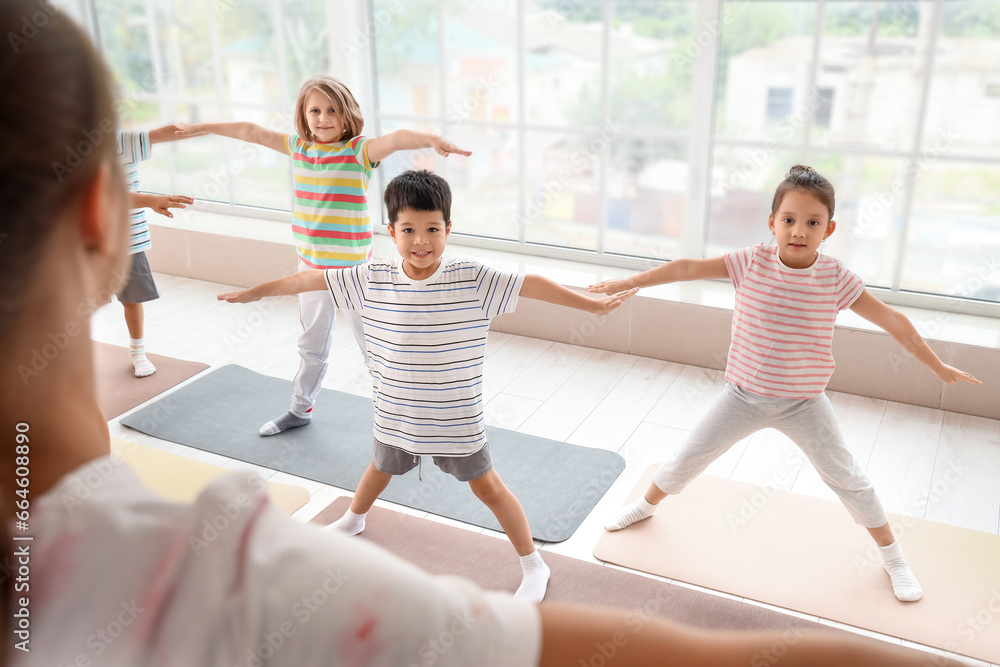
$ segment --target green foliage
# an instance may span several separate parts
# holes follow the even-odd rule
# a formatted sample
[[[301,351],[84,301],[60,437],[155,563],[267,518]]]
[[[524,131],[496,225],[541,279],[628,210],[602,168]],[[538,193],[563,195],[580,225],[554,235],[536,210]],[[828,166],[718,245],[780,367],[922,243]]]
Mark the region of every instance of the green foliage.
[[[830,36],[864,36],[869,34],[877,9],[877,22],[876,35],[883,38],[916,36],[921,11],[931,11],[931,4],[927,2],[922,3],[909,0],[898,2],[859,2],[827,3],[824,15],[823,28],[824,34]]]
[[[982,38],[997,40],[1000,36],[1000,4],[994,0],[952,0],[944,3],[942,18],[941,35],[947,37]]]
[[[382,14],[391,18],[379,25],[375,35],[377,69],[380,75],[391,75],[399,73],[417,51],[428,49],[439,56],[438,49],[438,23],[436,2],[432,0],[397,0],[392,5],[386,0],[376,0],[373,4],[374,15]],[[390,7],[395,7],[401,11],[393,12]]]

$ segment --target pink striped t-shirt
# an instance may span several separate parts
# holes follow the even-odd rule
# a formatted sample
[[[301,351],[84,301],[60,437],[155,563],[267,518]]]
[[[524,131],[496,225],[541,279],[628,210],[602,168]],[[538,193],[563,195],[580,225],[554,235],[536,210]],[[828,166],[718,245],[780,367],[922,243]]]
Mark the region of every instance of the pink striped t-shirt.
[[[789,268],[780,261],[777,247],[763,243],[728,253],[724,256],[729,276],[736,289],[736,300],[732,323],[732,337],[727,360],[726,379],[749,391],[766,396],[807,399],[823,393],[835,367],[832,351],[832,339],[837,313],[853,304],[865,289],[863,281],[836,259],[820,254],[812,266],[804,269]]]

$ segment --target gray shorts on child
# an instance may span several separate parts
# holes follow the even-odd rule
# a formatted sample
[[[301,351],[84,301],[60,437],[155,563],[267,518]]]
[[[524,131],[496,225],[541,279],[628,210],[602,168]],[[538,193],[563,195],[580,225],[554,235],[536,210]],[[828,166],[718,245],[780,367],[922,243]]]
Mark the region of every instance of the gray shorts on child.
[[[159,296],[145,253],[141,251],[131,255],[131,266],[127,282],[116,294],[119,300],[124,303],[140,303],[149,301],[159,298]]]
[[[434,456],[433,461],[436,466],[443,471],[455,477],[458,481],[467,482],[474,480],[488,473],[493,467],[489,452],[489,446],[487,442],[479,451],[463,456]],[[373,440],[373,457],[372,462],[377,470],[383,474],[402,475],[419,465],[421,457]]]

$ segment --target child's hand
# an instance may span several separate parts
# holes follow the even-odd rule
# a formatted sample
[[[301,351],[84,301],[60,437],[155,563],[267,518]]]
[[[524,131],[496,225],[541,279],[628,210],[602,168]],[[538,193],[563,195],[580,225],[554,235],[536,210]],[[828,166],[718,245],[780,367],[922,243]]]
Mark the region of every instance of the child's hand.
[[[203,124],[194,124],[176,123],[175,126],[176,129],[175,134],[179,137],[191,137],[209,134],[208,130],[203,129]]]
[[[961,381],[976,385],[980,385],[983,383],[970,374],[945,364],[942,364],[940,369],[934,372],[945,384],[954,384],[959,381]]]
[[[446,157],[450,154],[454,153],[466,156],[471,155],[471,151],[467,151],[459,148],[450,142],[442,138],[432,134],[432,148],[439,154]]]
[[[626,300],[638,292],[638,287],[630,289],[594,299],[594,306],[591,311],[595,314],[600,315],[606,315],[617,309]]]
[[[177,195],[159,195],[151,197],[151,202],[149,207],[156,212],[169,218],[173,218],[173,214],[168,210],[171,208],[177,208],[182,209],[194,203],[194,199],[190,197]]]
[[[592,293],[615,294],[620,292],[631,291],[634,293],[638,288],[631,288],[626,279],[614,279],[605,281],[590,286],[586,289]]]
[[[216,300],[224,301],[231,303],[247,303],[260,300],[260,296],[255,294],[252,289],[247,289],[218,295]]]

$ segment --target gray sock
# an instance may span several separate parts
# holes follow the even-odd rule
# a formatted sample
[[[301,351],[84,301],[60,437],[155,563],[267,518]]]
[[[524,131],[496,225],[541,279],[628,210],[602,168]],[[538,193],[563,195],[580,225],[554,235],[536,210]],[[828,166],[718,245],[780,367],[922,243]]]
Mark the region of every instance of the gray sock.
[[[288,411],[280,417],[263,425],[259,430],[260,436],[271,436],[289,429],[307,425],[311,422],[311,418],[301,418]]]

